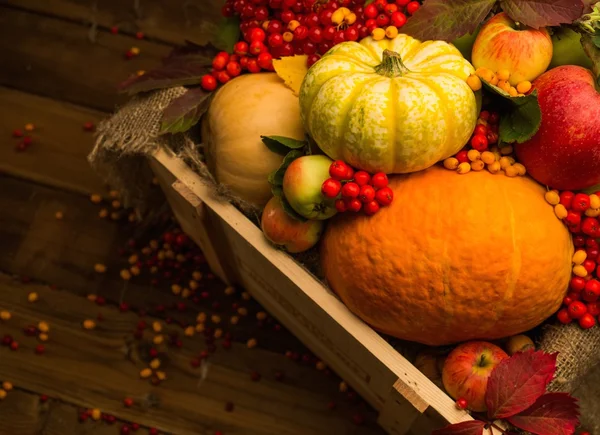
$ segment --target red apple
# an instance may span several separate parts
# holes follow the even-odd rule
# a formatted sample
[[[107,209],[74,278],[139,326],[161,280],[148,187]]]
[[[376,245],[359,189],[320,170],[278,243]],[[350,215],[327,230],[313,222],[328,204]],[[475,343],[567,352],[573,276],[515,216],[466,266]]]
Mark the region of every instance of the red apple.
[[[284,210],[278,197],[273,197],[266,205],[261,218],[261,227],[265,237],[273,243],[282,246],[290,253],[296,253],[306,251],[315,245],[318,241],[323,231],[324,222],[315,220],[310,220],[302,222],[291,217]]]
[[[523,81],[531,81],[546,71],[552,59],[553,53],[553,44],[548,31],[544,28],[537,30],[524,26],[517,25],[505,12],[496,15],[484,24],[476,38],[472,53],[472,62],[475,68],[487,68],[495,72],[502,70],[508,70],[511,74],[509,81],[513,86]]]
[[[488,379],[497,364],[508,356],[503,350],[494,344],[478,341],[462,343],[451,352],[445,361],[442,373],[442,379],[445,390],[454,399],[463,398],[467,400],[468,408],[477,412],[486,411],[485,396]]]
[[[596,88],[593,74],[585,68],[570,65],[555,68],[542,75],[533,83],[538,92],[538,97],[542,115],[540,130],[528,141],[516,146],[517,159],[526,167],[529,174],[540,183],[559,190],[578,190],[587,188],[600,183],[600,94]]]

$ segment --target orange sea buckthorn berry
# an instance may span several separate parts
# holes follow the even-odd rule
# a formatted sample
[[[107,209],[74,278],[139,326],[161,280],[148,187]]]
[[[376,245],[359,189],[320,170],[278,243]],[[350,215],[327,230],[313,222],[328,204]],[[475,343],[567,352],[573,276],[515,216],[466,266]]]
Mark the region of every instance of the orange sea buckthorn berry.
[[[2,310],[1,312],[0,310],[0,320],[5,321],[6,321],[10,320],[12,316],[10,312],[6,310]]]
[[[490,173],[495,174],[499,173],[501,170],[501,166],[499,162],[500,161],[495,161],[492,163],[487,165],[487,168]]]
[[[152,374],[152,370],[149,368],[145,368],[140,371],[140,377],[145,379],[150,377]]]
[[[387,38],[392,39],[396,38],[398,35],[398,28],[395,26],[388,26],[385,30],[385,34]]]
[[[480,171],[484,169],[485,165],[485,163],[481,160],[476,160],[471,163],[471,169],[474,171]]]
[[[489,82],[492,80],[492,76],[494,75],[493,71],[489,69],[484,67],[480,67],[475,72],[477,76],[486,81]]]
[[[351,25],[355,23],[357,18],[356,14],[352,12],[345,16],[345,22],[349,25]]]
[[[572,270],[575,275],[579,277],[585,277],[589,274],[583,265],[575,265]]]
[[[499,81],[498,76],[494,73],[493,73],[491,78],[489,82],[494,86],[498,86],[497,85]]]
[[[472,149],[468,151],[467,156],[470,161],[473,162],[481,159],[481,154],[478,150],[474,149]]]
[[[581,265],[587,258],[587,254],[585,250],[580,249],[575,252],[572,257],[572,262],[576,265]]]
[[[516,87],[517,91],[522,94],[525,94],[530,91],[532,87],[532,83],[528,81],[525,81],[518,83]]]
[[[445,159],[443,163],[444,167],[447,169],[452,170],[456,170],[458,167],[459,163],[458,159],[457,159],[453,157],[448,157],[450,158]]]
[[[4,381],[2,384],[2,389],[4,389],[6,391],[10,391],[14,388],[12,383],[8,381]]]
[[[282,36],[283,36],[283,40],[286,42],[292,42],[294,37],[292,32],[287,31],[285,32],[284,32]]]
[[[499,70],[497,73],[499,80],[501,80],[508,81],[510,77],[511,74],[509,70],[505,69],[501,69],[503,70]]]
[[[506,176],[511,177],[515,177],[519,175],[519,170],[513,166],[508,166],[504,168],[504,169]]]
[[[296,28],[300,26],[300,25],[299,21],[295,20],[291,20],[288,24],[288,29],[293,32]]]
[[[555,205],[554,208],[555,215],[561,220],[566,218],[568,214],[568,212],[565,206],[564,205],[559,203],[560,204]]]
[[[471,166],[469,163],[465,162],[458,164],[457,172],[460,174],[465,174],[471,171]]]
[[[496,159],[493,153],[489,151],[485,151],[481,153],[481,160],[486,164],[491,164],[495,162],[497,160]]]
[[[482,86],[481,78],[474,74],[471,74],[467,79],[467,83],[472,90],[476,92],[477,91],[481,90]]]
[[[509,157],[505,156],[504,156],[500,158],[499,162],[502,169],[505,169],[513,164],[511,162]]]
[[[510,89],[510,83],[507,81],[503,80],[499,80],[497,84],[497,87],[504,91],[508,93]]]
[[[28,302],[36,302],[39,298],[38,294],[36,292],[32,292],[30,293],[29,293],[27,298],[28,300]]]
[[[382,28],[375,28],[374,30],[373,28],[371,35],[374,40],[379,41],[384,39],[385,37],[385,30]]]
[[[512,97],[517,97],[519,93],[518,92],[516,88],[511,86],[508,91],[509,95]]]
[[[545,193],[545,199],[548,203],[552,205],[556,205],[560,203],[560,198],[559,194],[557,190],[550,190]]]
[[[105,265],[100,263],[98,263],[94,265],[94,271],[97,273],[105,273],[107,269]]]
[[[513,147],[509,145],[507,146],[503,146],[499,151],[501,155],[506,156],[510,155],[513,151]]]
[[[517,169],[518,173],[518,175],[520,175],[522,176],[526,174],[526,167],[522,164],[517,162],[512,165],[512,166]]]

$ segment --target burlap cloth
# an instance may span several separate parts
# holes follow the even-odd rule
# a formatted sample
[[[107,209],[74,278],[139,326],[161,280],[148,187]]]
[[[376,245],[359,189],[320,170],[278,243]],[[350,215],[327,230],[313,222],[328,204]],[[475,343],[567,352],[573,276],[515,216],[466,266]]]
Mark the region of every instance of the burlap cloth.
[[[226,201],[230,201],[255,223],[259,221],[259,210],[231,194],[226,186],[216,183],[203,161],[201,144],[194,130],[185,133],[161,135],[159,131],[162,112],[171,101],[185,93],[185,88],[177,87],[137,95],[111,117],[98,125],[96,145],[89,157],[90,163],[112,187],[120,191],[125,204],[136,208],[141,216],[156,206],[156,199],[151,198],[151,181],[153,176],[146,159],[160,147],[166,147],[185,160],[200,176],[203,181],[214,188],[214,194]],[[538,344],[540,349],[549,352],[559,352],[556,376],[548,388],[552,391],[570,392],[580,399],[582,408],[582,421],[586,429],[594,434],[600,435],[600,381],[600,326],[585,331],[575,324],[565,326],[548,325],[544,327]],[[314,253],[309,253],[305,258],[308,263],[313,261]]]

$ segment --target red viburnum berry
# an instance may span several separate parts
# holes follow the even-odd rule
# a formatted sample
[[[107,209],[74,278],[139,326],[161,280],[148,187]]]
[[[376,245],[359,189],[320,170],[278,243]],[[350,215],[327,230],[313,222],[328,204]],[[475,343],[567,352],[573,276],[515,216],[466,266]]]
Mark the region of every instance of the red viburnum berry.
[[[580,318],[579,319],[579,324],[581,328],[585,329],[589,329],[596,325],[596,321],[595,317],[588,313],[586,313]]]
[[[373,186],[369,185],[364,185],[360,187],[359,197],[358,195],[358,197],[360,201],[364,204],[365,204],[369,203],[375,199],[376,192]]]
[[[346,203],[343,199],[339,199],[335,201],[335,207],[338,212],[342,213],[347,211],[347,208]]]
[[[342,188],[341,182],[332,178],[329,178],[323,182],[322,186],[321,191],[324,196],[328,198],[333,198],[337,197],[340,192]]]
[[[364,205],[364,211],[366,215],[373,215],[379,211],[380,210],[380,206],[378,202],[374,200],[365,204]]]
[[[561,324],[567,324],[572,322],[572,319],[567,309],[563,308],[557,312],[557,318]]]
[[[596,302],[600,296],[600,281],[594,279],[590,279],[592,280],[587,281],[584,289],[581,293],[581,297],[583,301],[590,302]]]
[[[329,172],[330,176],[334,179],[339,181],[346,180],[348,175],[349,167],[346,163],[340,160],[336,160],[330,165]]]
[[[389,181],[387,176],[386,174],[382,172],[378,172],[373,175],[371,179],[371,185],[376,189],[381,189],[388,186]]]
[[[587,308],[583,302],[579,301],[573,301],[567,308],[569,314],[571,318],[576,319],[578,319],[582,317],[587,312]]]
[[[354,175],[354,182],[360,186],[363,186],[369,184],[371,178],[369,174],[365,171],[357,171]]]
[[[461,397],[456,400],[456,404],[457,408],[461,409],[465,409],[468,407],[468,403],[466,399]]]
[[[341,192],[343,198],[349,198],[347,199],[359,197],[358,196],[360,192],[360,188],[356,183],[352,182],[348,182],[342,187]]]
[[[570,191],[562,191],[559,196],[560,200],[560,204],[561,204],[566,208],[569,210],[571,209],[572,203],[574,197],[574,193]]]
[[[590,206],[590,199],[588,195],[583,193],[578,193],[574,195],[572,202],[571,209],[574,211],[579,212],[583,212],[589,208]]]
[[[385,188],[378,189],[375,196],[376,201],[382,206],[387,206],[391,204],[393,200],[393,191],[392,189],[388,187],[383,187]]]
[[[361,209],[363,205],[357,198],[346,199],[346,207],[348,211],[355,212],[359,212]]]
[[[587,313],[588,313],[593,316],[599,316],[600,314],[600,303],[596,302],[591,302],[586,304],[587,309]]]

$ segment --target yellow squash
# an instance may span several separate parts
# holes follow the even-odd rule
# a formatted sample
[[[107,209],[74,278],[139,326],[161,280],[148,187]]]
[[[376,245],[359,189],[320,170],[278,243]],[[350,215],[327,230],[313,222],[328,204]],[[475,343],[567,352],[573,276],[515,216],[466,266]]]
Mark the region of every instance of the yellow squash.
[[[308,71],[300,91],[301,115],[305,128],[324,152],[333,159],[341,159],[355,167],[372,172],[407,173],[425,169],[459,151],[467,142],[475,127],[479,109],[478,98],[466,83],[467,77],[474,72],[473,67],[453,45],[440,41],[428,41],[424,43],[402,34],[392,40],[376,41],[369,37],[358,42],[345,42],[334,47]]]

